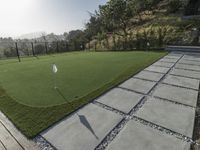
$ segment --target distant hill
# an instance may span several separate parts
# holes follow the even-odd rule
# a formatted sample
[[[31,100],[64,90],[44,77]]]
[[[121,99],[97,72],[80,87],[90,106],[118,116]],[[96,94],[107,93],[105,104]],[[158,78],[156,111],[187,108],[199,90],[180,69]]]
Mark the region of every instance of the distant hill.
[[[15,39],[34,39],[39,38],[47,34],[44,32],[32,32],[34,33],[29,33],[21,35],[22,36],[15,37]]]

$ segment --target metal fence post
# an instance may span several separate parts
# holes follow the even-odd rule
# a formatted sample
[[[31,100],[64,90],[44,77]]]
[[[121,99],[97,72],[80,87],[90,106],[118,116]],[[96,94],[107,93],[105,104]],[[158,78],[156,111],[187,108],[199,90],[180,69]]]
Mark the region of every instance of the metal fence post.
[[[45,47],[46,55],[48,53],[47,42],[45,42]]]
[[[66,51],[68,51],[68,43],[66,41]]]
[[[59,49],[58,40],[56,43],[56,47],[57,53],[59,53]]]
[[[31,43],[32,49],[32,53],[35,58],[34,46],[32,41]]]
[[[95,44],[95,52],[97,48],[96,40],[94,44]]]
[[[18,48],[17,42],[15,42],[16,50],[17,56],[20,63],[21,61]]]

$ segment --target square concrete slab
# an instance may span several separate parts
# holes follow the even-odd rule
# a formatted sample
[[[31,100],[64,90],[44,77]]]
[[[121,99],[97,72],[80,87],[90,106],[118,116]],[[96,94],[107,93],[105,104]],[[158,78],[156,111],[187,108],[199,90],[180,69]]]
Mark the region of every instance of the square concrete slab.
[[[175,68],[180,69],[192,70],[196,71],[200,71],[200,66],[193,65],[181,64],[176,64]]]
[[[152,122],[156,124],[164,127],[171,130],[189,137],[192,138],[194,125],[195,113],[195,109],[193,108],[175,104],[172,103],[167,101],[155,99],[153,98],[149,98],[146,102],[142,108],[140,108],[136,115],[137,116],[148,121]]]
[[[188,78],[184,77],[175,76],[171,75],[168,75],[163,81],[163,83],[172,84],[170,85],[175,85],[183,87],[190,88],[198,90],[199,88],[199,80],[195,79]]]
[[[178,60],[181,56],[182,55],[168,55],[162,58],[165,58],[170,59],[174,59]]]
[[[128,80],[121,84],[119,87],[125,88],[138,92],[146,94],[153,88],[156,83],[157,82],[146,81],[134,78],[132,78]]]
[[[159,73],[167,73],[168,72],[170,68],[163,67],[155,66],[152,65],[147,68],[145,70]]]
[[[173,63],[177,62],[178,59],[171,59],[167,58],[163,58],[158,61],[160,61]]]
[[[181,59],[179,62],[179,63],[191,65],[195,65],[200,66],[200,62],[196,61],[189,60]]]
[[[159,85],[158,86],[153,94],[156,97],[162,98],[177,102],[191,106],[196,107],[197,99],[198,95],[198,91],[188,89],[184,88],[176,87],[168,85],[161,84]]]
[[[171,68],[174,64],[174,63],[165,62],[159,61],[158,61],[152,65],[157,66],[158,66]]]
[[[195,61],[200,61],[200,55],[186,55],[182,58],[185,59]]]
[[[48,140],[53,146],[60,150],[93,150],[101,141],[121,119],[121,116],[97,106],[93,104],[88,104],[88,105],[81,109],[75,114],[73,114],[46,131],[41,134],[44,138]]]
[[[107,150],[190,150],[190,144],[167,134],[163,133],[162,132],[151,128],[152,127],[146,126],[135,121],[132,120],[127,123],[127,124],[124,128],[117,136],[109,145],[107,148]]]
[[[167,55],[168,56],[172,56],[181,57],[183,54],[179,52],[172,52]]]
[[[179,75],[180,76],[192,78],[200,80],[200,72],[187,70],[179,69],[173,69],[171,73],[169,74],[175,75]]]
[[[129,91],[118,88],[115,88],[107,93],[96,100],[97,101],[104,104],[119,110],[125,112],[125,113],[129,113],[130,110],[142,99],[143,95],[139,94]]]
[[[164,75],[165,74],[158,73],[147,71],[141,71],[141,72],[134,76],[135,77],[142,79],[150,80],[153,81],[159,81]]]

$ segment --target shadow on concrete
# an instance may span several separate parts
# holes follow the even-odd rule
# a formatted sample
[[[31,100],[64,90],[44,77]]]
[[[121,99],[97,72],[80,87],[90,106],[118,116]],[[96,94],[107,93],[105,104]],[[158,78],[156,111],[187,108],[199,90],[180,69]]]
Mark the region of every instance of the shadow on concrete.
[[[96,134],[92,128],[86,117],[84,115],[80,115],[77,113],[78,116],[81,123],[94,135],[97,140],[99,140],[98,136]]]
[[[83,125],[92,133],[97,140],[99,140],[98,136],[96,134],[90,124],[86,117],[84,115],[80,115],[76,112],[75,114],[79,117],[79,120],[81,123]],[[70,108],[71,106],[74,111],[75,109],[75,107],[74,109],[73,104],[68,101],[59,89],[58,87],[54,89],[58,92],[58,93],[70,106]]]

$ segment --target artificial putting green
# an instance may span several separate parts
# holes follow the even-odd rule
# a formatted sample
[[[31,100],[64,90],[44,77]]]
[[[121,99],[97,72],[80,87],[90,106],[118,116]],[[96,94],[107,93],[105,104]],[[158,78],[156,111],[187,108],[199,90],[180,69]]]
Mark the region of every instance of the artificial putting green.
[[[21,64],[13,60],[0,61],[0,110],[4,112],[13,122],[26,136],[31,137],[35,136],[41,131],[68,114],[74,110],[69,107],[66,101],[69,101],[77,108],[87,103],[107,90],[123,81],[132,75],[143,69],[165,55],[165,53],[159,52],[75,52],[73,53],[66,53],[54,55],[42,56],[38,59],[34,58],[23,58]],[[57,87],[59,88],[59,92],[54,89],[53,75],[52,70],[52,63],[56,63],[58,70],[55,76],[56,76]]]

